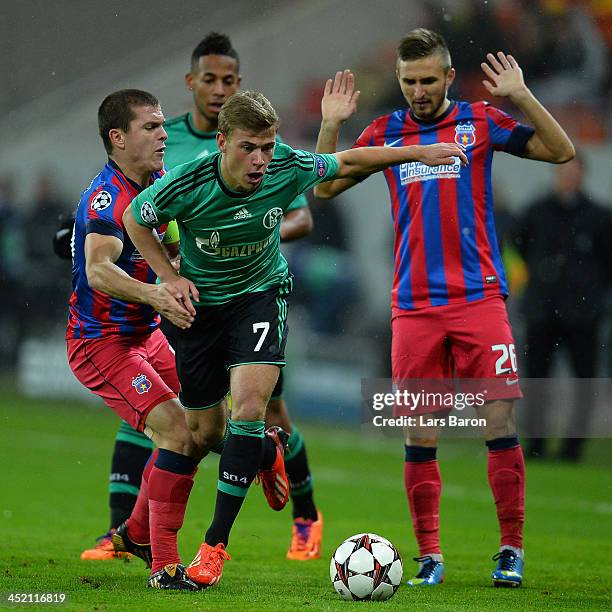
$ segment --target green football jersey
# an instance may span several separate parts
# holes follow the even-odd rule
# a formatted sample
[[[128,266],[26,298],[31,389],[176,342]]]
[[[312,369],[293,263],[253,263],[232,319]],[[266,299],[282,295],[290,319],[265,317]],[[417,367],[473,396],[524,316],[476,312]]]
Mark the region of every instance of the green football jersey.
[[[209,132],[198,131],[193,124],[190,113],[166,120],[164,124],[164,128],[168,135],[164,159],[166,168],[171,169],[181,164],[205,157],[218,151],[216,136],[217,131]]]
[[[217,131],[209,132],[202,132],[195,127],[191,117],[191,112],[168,120],[163,124],[168,136],[164,158],[166,168],[171,169],[181,164],[205,157],[218,151],[216,137]],[[306,197],[301,193],[286,210],[288,211],[302,208],[308,205]],[[277,143],[284,143],[278,134],[276,138]]]
[[[317,184],[335,178],[339,163],[334,155],[316,154],[293,149],[285,144],[277,144],[272,159],[260,184],[254,191],[247,193],[234,192],[223,181],[220,168],[221,153],[217,153],[181,165],[166,174],[140,193],[132,202],[132,209],[139,225],[154,228],[176,218],[180,234],[181,274],[193,281],[200,293],[200,305],[222,304],[245,293],[263,291],[281,283],[288,275],[288,265],[280,250],[280,223],[282,216],[296,197]]]

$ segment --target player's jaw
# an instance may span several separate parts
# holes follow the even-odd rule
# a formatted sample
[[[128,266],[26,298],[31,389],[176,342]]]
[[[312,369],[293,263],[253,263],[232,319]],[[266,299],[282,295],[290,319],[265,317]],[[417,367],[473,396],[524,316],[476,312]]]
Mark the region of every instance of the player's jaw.
[[[212,125],[216,125],[218,122],[218,116],[222,106],[226,99],[222,98],[220,99],[212,100],[204,99],[206,100],[198,99],[195,101],[195,105],[199,114]]]
[[[152,173],[161,171],[164,167],[165,144],[158,142],[156,143],[148,143],[135,152],[130,165],[142,178],[136,181],[144,186],[148,183],[149,178]]]
[[[436,96],[436,97],[427,96],[416,99],[406,99],[412,111],[416,117],[426,120],[436,118],[440,113],[445,101],[445,97]]]
[[[164,156],[166,147],[165,144],[161,144],[161,145],[154,149],[152,154],[151,161],[151,165],[154,169],[154,171],[158,171],[162,169],[164,165]]]

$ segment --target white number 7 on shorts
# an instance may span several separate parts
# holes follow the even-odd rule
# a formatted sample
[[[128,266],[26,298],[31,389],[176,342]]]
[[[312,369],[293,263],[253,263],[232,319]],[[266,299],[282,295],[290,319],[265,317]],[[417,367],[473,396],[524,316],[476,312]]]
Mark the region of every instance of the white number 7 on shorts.
[[[253,333],[257,333],[259,329],[264,331],[263,332],[257,343],[255,347],[254,352],[258,352],[261,348],[265,339],[270,328],[270,322],[259,322],[253,324]]]

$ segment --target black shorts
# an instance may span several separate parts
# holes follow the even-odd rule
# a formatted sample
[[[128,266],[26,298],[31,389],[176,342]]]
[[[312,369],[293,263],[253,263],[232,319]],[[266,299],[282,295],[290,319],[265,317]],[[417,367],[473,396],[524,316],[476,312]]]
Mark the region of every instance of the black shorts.
[[[230,389],[229,369],[238,365],[255,364],[273,364],[282,367],[286,364],[284,354],[287,336],[287,298],[290,292],[291,282],[291,277],[278,287],[265,291],[246,294],[221,305],[196,307],[197,313],[192,326],[185,330],[174,328],[174,343],[177,371],[181,386],[179,398],[184,407],[191,409],[204,409],[214,406],[228,394]]]

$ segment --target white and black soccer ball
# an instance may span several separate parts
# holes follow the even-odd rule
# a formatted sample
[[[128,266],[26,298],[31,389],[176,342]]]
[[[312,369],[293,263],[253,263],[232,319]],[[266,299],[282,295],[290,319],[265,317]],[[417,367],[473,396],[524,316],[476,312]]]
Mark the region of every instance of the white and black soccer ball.
[[[401,583],[403,572],[402,560],[398,552],[391,542],[382,537],[372,533],[364,533],[354,535],[343,542],[336,550],[331,558],[330,569],[330,577],[334,587],[341,597],[347,600],[374,600],[381,601],[389,599],[396,591]]]

